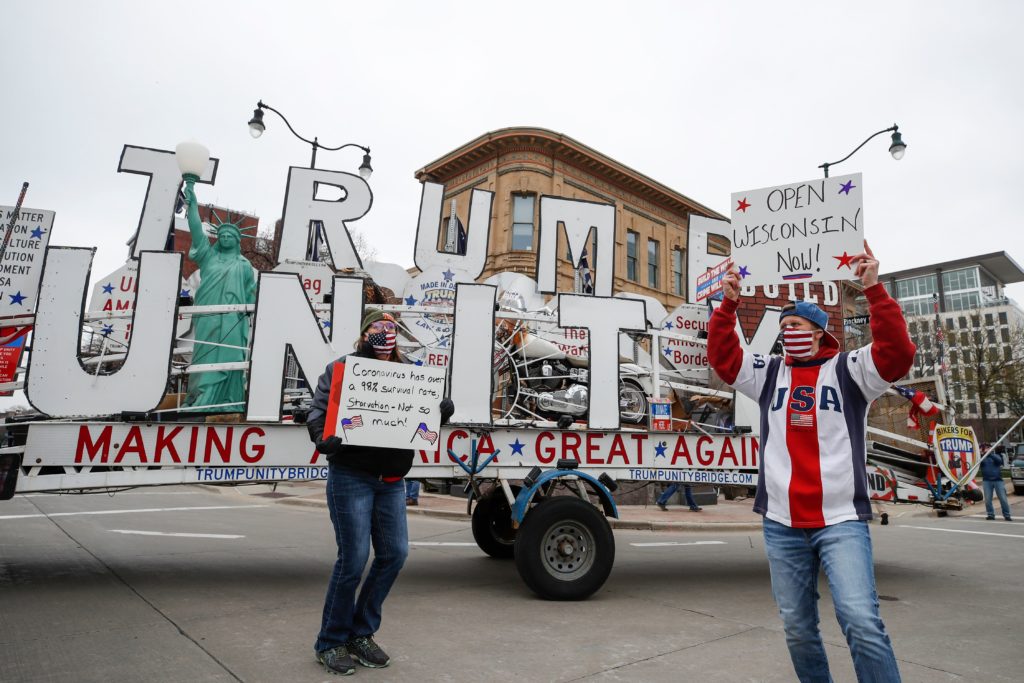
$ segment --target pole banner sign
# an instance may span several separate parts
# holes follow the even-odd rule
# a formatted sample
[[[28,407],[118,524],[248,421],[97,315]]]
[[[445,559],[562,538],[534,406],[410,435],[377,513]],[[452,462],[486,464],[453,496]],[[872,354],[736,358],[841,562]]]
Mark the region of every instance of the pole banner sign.
[[[980,465],[979,449],[973,429],[969,427],[956,425],[936,425],[934,436],[934,445],[936,461],[942,473],[957,486],[961,486],[974,477]]]
[[[723,290],[722,280],[725,274],[733,263],[732,258],[727,258],[726,260],[704,273],[698,276],[696,282],[696,301],[699,303]]]
[[[732,193],[732,257],[739,269],[742,285],[756,285],[854,279],[852,257],[864,250],[862,174],[853,174],[741,192]]]
[[[31,330],[31,326],[20,327],[0,328],[0,384],[15,382],[17,368],[24,348],[27,334]],[[12,396],[14,391],[0,391],[0,396]]]
[[[338,436],[348,445],[411,449],[436,447],[440,430],[440,416],[439,405],[444,396],[446,369],[350,356],[335,365],[326,419],[324,436]]]
[[[5,226],[5,234],[9,234],[9,239],[0,261],[0,317],[30,315],[35,311],[37,294],[42,273],[44,257],[49,241],[55,215],[53,211],[26,208],[22,208],[13,228],[7,233],[6,224],[14,214],[15,207],[0,206]]]
[[[649,399],[650,409],[650,431],[654,431],[665,432],[672,431],[671,418],[671,399],[653,398]]]

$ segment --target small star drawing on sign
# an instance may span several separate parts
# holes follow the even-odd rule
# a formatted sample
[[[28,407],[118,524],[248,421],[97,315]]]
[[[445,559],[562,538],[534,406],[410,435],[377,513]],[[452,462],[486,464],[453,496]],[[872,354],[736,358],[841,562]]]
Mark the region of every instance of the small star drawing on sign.
[[[37,226],[38,227],[31,231],[31,239],[42,239],[45,231],[41,227]]]
[[[449,337],[442,337],[438,342],[438,346],[442,348],[447,348],[449,344]]]
[[[113,331],[112,325],[109,324],[102,326],[102,336],[106,337],[110,335]]]
[[[750,204],[746,200],[746,198],[744,198],[738,202],[737,211],[741,211],[745,213],[746,209],[750,207]]]
[[[321,323],[325,330],[331,328],[332,323],[328,320],[322,320]]]
[[[442,273],[445,282],[451,282],[454,275],[454,273],[447,269]]]
[[[664,348],[663,353],[666,357],[671,357],[672,352],[671,348],[668,347]]]
[[[664,329],[669,330],[673,329],[673,324],[670,322],[666,322],[664,325]]]
[[[524,456],[522,451],[525,445],[526,444],[520,443],[518,437],[514,443],[508,444],[512,451],[512,455]]]
[[[841,187],[838,193],[842,193],[848,195],[851,189],[857,187],[852,184],[852,180],[840,185]]]
[[[837,268],[846,267],[852,270],[851,262],[853,257],[851,256],[844,250],[843,254],[840,256],[835,256],[831,257],[839,261]]]
[[[749,270],[748,270],[747,266],[742,266],[739,270],[739,274],[741,279],[743,279],[749,276],[750,274]]]
[[[102,287],[103,291],[105,294],[109,294],[113,292],[114,287],[112,283],[108,282],[107,284]]]
[[[412,306],[416,304],[417,300],[411,295],[405,298],[405,304],[409,306]]]
[[[422,366],[423,365],[423,361],[421,360],[416,360],[414,363],[414,365],[418,366]]]
[[[27,297],[23,295],[20,290],[14,295],[8,295],[11,300],[11,305],[23,305],[23,302]]]
[[[180,299],[181,298],[187,298],[191,296],[190,294],[190,290],[186,289],[182,289],[179,294]],[[104,291],[106,291],[106,289],[104,286]]]
[[[655,457],[666,457],[667,442],[661,441],[656,445],[655,450]]]

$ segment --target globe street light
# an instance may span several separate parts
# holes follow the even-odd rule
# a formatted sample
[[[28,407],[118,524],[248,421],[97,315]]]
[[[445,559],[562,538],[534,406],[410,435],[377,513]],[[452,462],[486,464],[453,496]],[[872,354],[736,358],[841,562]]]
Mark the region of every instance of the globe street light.
[[[349,143],[334,147],[325,146],[318,142],[317,136],[310,140],[298,134],[284,115],[274,108],[259,101],[251,119],[248,123],[250,135],[254,138],[259,138],[267,128],[264,122],[264,109],[270,110],[276,114],[283,120],[290,131],[299,139],[312,146],[311,168],[315,168],[317,149],[323,149],[329,151],[337,151],[349,147],[356,147],[364,151],[362,163],[358,170],[360,176],[365,180],[369,179],[373,170],[371,165],[370,148],[353,143]]]
[[[829,167],[843,162],[848,159],[869,141],[880,134],[887,133],[892,133],[889,151],[895,160],[901,160],[905,154],[906,146],[898,130],[898,126],[895,123],[892,127],[876,132],[870,136],[849,154],[845,157],[835,162],[827,162],[819,165],[819,168],[824,168],[824,177],[829,178]]]

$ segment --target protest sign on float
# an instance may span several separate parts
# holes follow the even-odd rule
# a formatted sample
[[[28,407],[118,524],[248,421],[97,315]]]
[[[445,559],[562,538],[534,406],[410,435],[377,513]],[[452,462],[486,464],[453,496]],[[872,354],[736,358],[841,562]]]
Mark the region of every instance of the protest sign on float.
[[[964,485],[968,481],[972,480],[980,467],[981,459],[976,437],[972,428],[967,426],[953,425],[936,425],[934,433],[934,450],[936,461],[943,474],[958,486]]]
[[[410,449],[436,447],[440,425],[439,405],[444,396],[446,369],[350,356],[345,361],[335,364],[328,404],[324,436],[339,436],[346,445],[353,445]]]
[[[733,263],[731,256],[713,268],[698,276],[696,282],[696,301],[700,303],[720,292],[724,289],[722,281],[726,273]]]
[[[732,258],[739,271],[742,285],[757,285],[854,279],[854,267],[850,260],[864,248],[862,175],[852,174],[736,193],[732,193]]]
[[[0,317],[31,315],[36,307],[36,298],[43,267],[44,257],[49,241],[54,219],[55,212],[22,207],[0,260]],[[15,207],[10,206],[0,206],[1,227],[6,234]]]

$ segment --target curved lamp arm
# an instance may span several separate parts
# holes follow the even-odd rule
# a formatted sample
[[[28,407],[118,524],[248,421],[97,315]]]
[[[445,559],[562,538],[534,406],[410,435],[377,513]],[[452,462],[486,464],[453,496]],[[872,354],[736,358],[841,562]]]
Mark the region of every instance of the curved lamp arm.
[[[370,155],[370,148],[354,143],[348,143],[335,147],[326,146],[318,142],[317,136],[311,140],[304,137],[296,131],[285,116],[281,112],[266,104],[260,100],[257,105],[257,110],[266,109],[272,111],[280,117],[294,136],[306,143],[311,145],[313,149],[312,156],[311,166],[315,166],[316,152],[318,148],[330,151],[337,151],[349,147],[355,147],[361,149],[366,155]],[[368,160],[364,157],[364,164],[369,164]]]
[[[868,142],[875,137],[882,134],[891,132],[894,133],[894,144],[896,143],[896,139],[898,136],[898,127],[895,123],[893,126],[877,132],[870,136],[850,153],[841,159],[835,162],[827,162],[820,165],[818,167],[824,169],[824,176],[829,178],[829,167],[843,162],[851,157]]]

